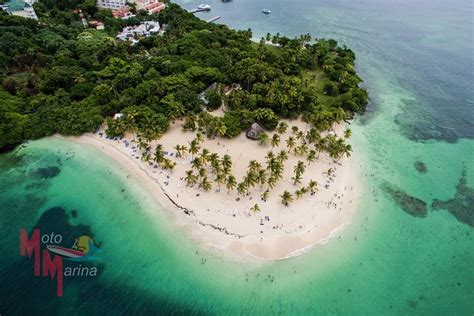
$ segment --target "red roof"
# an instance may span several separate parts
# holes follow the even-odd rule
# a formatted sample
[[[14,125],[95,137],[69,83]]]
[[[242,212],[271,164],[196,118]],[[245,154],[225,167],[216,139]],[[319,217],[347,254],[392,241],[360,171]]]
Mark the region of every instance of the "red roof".
[[[128,6],[124,6],[119,9],[115,11],[112,12],[113,16],[116,18],[121,18],[127,16],[130,12],[130,8]]]
[[[150,4],[146,6],[145,7],[144,9],[151,12],[156,13],[154,12],[159,12],[165,8],[165,4],[161,2],[157,2]]]

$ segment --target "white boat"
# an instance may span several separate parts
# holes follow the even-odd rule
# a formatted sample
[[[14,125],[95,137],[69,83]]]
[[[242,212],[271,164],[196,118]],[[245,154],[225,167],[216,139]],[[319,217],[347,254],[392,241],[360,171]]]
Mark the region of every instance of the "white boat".
[[[85,253],[76,249],[68,248],[63,247],[54,245],[47,245],[46,247],[48,251],[63,257],[70,258],[75,258],[84,257]]]
[[[197,8],[200,10],[204,10],[209,11],[211,10],[211,6],[208,4],[200,4]]]
[[[267,9],[263,9],[262,12],[265,14],[271,14],[271,10]]]

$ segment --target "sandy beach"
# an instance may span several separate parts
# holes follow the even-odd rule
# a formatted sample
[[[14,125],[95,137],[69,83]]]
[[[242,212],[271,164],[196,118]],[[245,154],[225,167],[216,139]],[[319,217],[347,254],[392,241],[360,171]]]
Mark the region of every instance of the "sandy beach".
[[[272,189],[266,202],[261,200],[260,194],[267,189],[258,185],[250,191],[248,195],[238,195],[235,189],[229,193],[223,184],[220,189],[215,183],[211,191],[205,192],[196,185],[192,187],[186,186],[184,179],[186,170],[191,169],[191,154],[176,159],[174,147],[178,144],[187,145],[195,136],[195,132],[182,132],[182,121],[176,121],[159,141],[167,153],[167,157],[177,164],[171,172],[140,160],[141,153],[136,147],[136,143],[131,135],[117,140],[107,139],[103,130],[93,134],[67,138],[81,143],[92,145],[119,162],[132,177],[148,189],[161,206],[173,214],[179,224],[187,226],[191,238],[196,239],[204,246],[265,260],[277,260],[292,257],[303,253],[316,246],[323,246],[332,238],[337,238],[345,226],[349,225],[356,208],[358,182],[356,164],[353,158],[342,158],[336,163],[325,153],[321,153],[316,161],[308,165],[304,158],[290,153],[285,165],[283,179]],[[271,150],[271,145],[263,145],[249,139],[243,133],[233,139],[222,138],[210,139],[205,138],[200,148],[205,148],[220,155],[229,154],[233,161],[232,174],[240,181],[246,172],[249,161],[255,159],[264,165],[266,153]],[[280,196],[285,189],[293,193],[297,187],[292,183],[293,168],[299,160],[303,160],[307,166],[302,181],[303,186],[313,179],[318,182],[319,191],[313,194],[308,193],[285,206],[281,202]],[[281,137],[280,145],[274,148],[275,153],[287,149],[285,141],[292,133],[290,128]],[[310,129],[308,125],[300,120],[287,121],[290,127],[296,126],[303,131]],[[335,132],[341,134],[346,128],[346,124],[335,127]],[[255,212],[250,209],[257,202],[261,211]],[[331,167],[333,171],[330,176],[326,173]],[[153,148],[159,142],[155,140],[152,144]]]

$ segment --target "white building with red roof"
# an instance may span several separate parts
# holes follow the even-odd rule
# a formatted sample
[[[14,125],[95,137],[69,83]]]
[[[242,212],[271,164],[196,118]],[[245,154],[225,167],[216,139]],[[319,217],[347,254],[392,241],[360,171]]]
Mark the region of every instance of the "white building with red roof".
[[[165,3],[155,0],[136,0],[137,8],[139,10],[146,10],[149,14],[158,13],[163,10],[166,6]]]

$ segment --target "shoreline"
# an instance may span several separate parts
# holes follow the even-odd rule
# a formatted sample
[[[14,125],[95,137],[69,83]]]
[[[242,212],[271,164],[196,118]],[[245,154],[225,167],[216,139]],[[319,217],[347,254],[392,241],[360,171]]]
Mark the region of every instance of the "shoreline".
[[[83,144],[91,145],[119,163],[129,175],[134,177],[140,185],[146,188],[150,196],[178,226],[185,226],[191,238],[200,244],[222,252],[229,252],[237,255],[262,260],[282,260],[301,255],[312,249],[326,245],[330,240],[339,236],[346,226],[350,224],[357,207],[357,179],[354,159],[342,158],[339,164],[335,164],[337,174],[331,179],[329,188],[322,187],[322,175],[316,178],[321,187],[315,195],[295,200],[289,207],[285,207],[278,201],[279,185],[270,193],[274,199],[264,203],[257,199],[261,190],[238,199],[235,190],[231,194],[217,190],[206,192],[185,186],[179,173],[188,163],[177,160],[177,170],[170,172],[154,168],[140,159],[135,158],[133,151],[123,146],[122,140],[113,140],[94,134],[86,134],[78,137],[61,137]],[[254,142],[246,139],[244,135],[240,135],[233,139],[206,140],[206,148],[219,149],[228,147],[241,153],[245,152],[253,158],[261,146]],[[179,123],[174,123],[160,141],[166,150],[171,149],[170,142],[176,143],[178,137],[191,139],[192,133],[182,132]],[[322,171],[333,165],[322,153],[320,159],[311,164],[312,178],[316,171]],[[248,211],[249,205],[258,200],[263,210],[255,214]],[[233,167],[239,171],[247,164],[239,164],[239,158]],[[276,224],[270,229],[270,220],[277,216]],[[286,188],[289,184],[285,175],[282,186]],[[240,147],[232,146],[234,142],[238,142]],[[293,125],[304,124],[293,121]],[[187,143],[182,138],[180,144]]]

